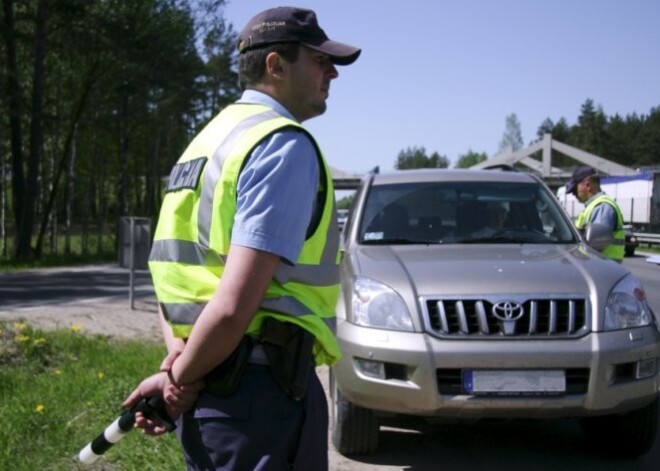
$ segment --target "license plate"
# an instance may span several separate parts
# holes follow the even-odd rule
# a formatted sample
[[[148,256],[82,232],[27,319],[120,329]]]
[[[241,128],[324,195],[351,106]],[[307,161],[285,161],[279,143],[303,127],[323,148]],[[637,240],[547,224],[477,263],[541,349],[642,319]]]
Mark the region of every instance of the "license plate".
[[[566,389],[565,371],[561,370],[463,370],[463,388],[465,393],[479,395],[557,395],[565,393]]]

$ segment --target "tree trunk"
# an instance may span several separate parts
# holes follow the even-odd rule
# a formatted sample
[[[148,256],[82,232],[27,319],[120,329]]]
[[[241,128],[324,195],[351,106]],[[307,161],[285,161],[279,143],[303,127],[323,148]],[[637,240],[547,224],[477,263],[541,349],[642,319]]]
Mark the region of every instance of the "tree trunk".
[[[97,230],[97,239],[96,254],[99,255],[103,252],[103,244],[105,228],[107,201],[107,193],[106,189],[107,183],[107,161],[102,150],[98,144],[98,139],[94,139],[93,158],[96,170],[95,174],[94,187],[96,211],[96,218],[95,222]]]
[[[127,172],[128,152],[128,122],[129,92],[125,86],[121,98],[121,111],[119,157],[119,169],[117,197],[118,199],[118,217],[121,218],[127,214],[128,197],[127,194],[128,190],[127,186],[128,176]]]
[[[78,125],[74,127],[72,143],[70,147],[70,155],[68,161],[67,184],[65,192],[65,250],[64,252],[67,256],[71,254],[72,219],[73,215],[73,206],[75,186],[76,145]]]
[[[103,251],[103,243],[105,232],[105,228],[107,212],[107,197],[106,184],[107,186],[106,169],[107,167],[103,158],[96,159],[101,162],[97,187],[98,189],[99,201],[99,205],[97,217],[98,236],[97,243],[97,254],[101,254]],[[102,153],[97,151],[97,157]]]
[[[4,154],[0,154],[0,243],[1,247],[0,254],[0,258],[7,259],[7,247],[6,224],[6,167]]]
[[[84,188],[84,194],[86,194],[86,204],[80,205],[79,209],[81,221],[81,253],[84,257],[90,253],[89,248],[91,233],[90,235],[91,213],[92,215],[96,204],[95,201],[93,174],[89,174],[79,185]]]
[[[54,174],[51,191],[42,215],[42,219],[35,250],[37,256],[41,255],[43,239],[54,204],[57,193],[60,178],[64,170],[73,140],[75,131],[79,123],[88,98],[96,79],[96,71],[99,64],[95,62],[88,73],[80,98],[75,108],[74,113],[71,119],[71,123],[65,140],[63,152]]]
[[[57,237],[58,239],[58,223],[57,214],[53,213],[48,219],[48,233],[49,237],[48,241],[51,255],[56,255],[58,252]],[[38,250],[41,250],[40,246]]]
[[[22,113],[21,90],[18,74],[14,17],[14,0],[3,0],[5,39],[5,48],[7,59],[7,91],[9,115],[12,173],[12,189],[15,232],[16,236],[14,249],[18,258],[17,248],[19,233],[24,206],[25,186],[22,125],[21,121]]]
[[[30,149],[28,159],[28,169],[25,190],[25,196],[23,212],[19,229],[17,249],[17,258],[24,259],[31,257],[31,244],[35,211],[39,167],[43,153],[43,105],[45,74],[46,30],[47,8],[47,0],[38,0],[36,18],[32,98],[30,136]]]
[[[155,135],[154,144],[154,151],[151,159],[149,159],[148,172],[146,175],[146,186],[145,190],[146,200],[145,214],[151,216],[156,213],[157,199],[156,186],[159,185],[158,165],[161,148],[162,131],[163,126],[159,124],[157,126],[157,131],[153,134]]]

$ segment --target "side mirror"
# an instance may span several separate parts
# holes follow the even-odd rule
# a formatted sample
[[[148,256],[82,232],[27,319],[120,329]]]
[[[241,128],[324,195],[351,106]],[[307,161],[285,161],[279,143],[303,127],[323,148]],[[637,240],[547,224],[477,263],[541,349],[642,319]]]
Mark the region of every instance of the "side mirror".
[[[614,241],[613,232],[609,227],[601,224],[591,224],[587,226],[585,233],[585,239],[588,245],[596,250],[601,251]]]

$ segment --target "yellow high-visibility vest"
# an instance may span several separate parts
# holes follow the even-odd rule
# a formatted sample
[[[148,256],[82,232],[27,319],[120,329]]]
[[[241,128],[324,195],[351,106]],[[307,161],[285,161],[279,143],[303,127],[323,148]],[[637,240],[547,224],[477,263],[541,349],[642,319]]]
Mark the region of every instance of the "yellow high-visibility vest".
[[[171,172],[154,237],[149,266],[159,304],[176,337],[186,338],[207,302],[211,299],[222,276],[229,248],[236,209],[238,179],[245,160],[257,144],[274,132],[292,128],[307,134],[316,148],[320,164],[319,190],[324,197],[321,215],[315,230],[308,234],[295,265],[280,264],[257,313],[248,328],[247,333],[257,335],[265,317],[269,316],[297,324],[311,332],[316,338],[314,353],[317,364],[333,364],[342,356],[334,334],[335,309],[339,293],[339,244],[334,195],[331,172],[315,141],[300,124],[279,114],[265,105],[237,103],[229,106],[218,115],[194,138]]]
[[[603,193],[588,204],[580,214],[577,219],[576,226],[579,230],[584,230],[590,221],[593,210],[600,204],[608,204],[614,208],[617,218],[617,224],[613,232],[614,241],[600,252],[605,256],[619,262],[623,261],[625,248],[625,232],[623,229],[623,216],[616,202],[610,197]]]

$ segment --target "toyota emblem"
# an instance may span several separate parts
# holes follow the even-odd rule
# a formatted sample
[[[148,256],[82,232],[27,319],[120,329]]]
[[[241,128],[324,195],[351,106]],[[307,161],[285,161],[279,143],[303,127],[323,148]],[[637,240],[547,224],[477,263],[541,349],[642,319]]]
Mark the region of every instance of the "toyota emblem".
[[[523,316],[524,312],[523,306],[519,303],[514,301],[501,301],[492,306],[492,314],[498,319],[502,321],[515,321],[519,319]]]

